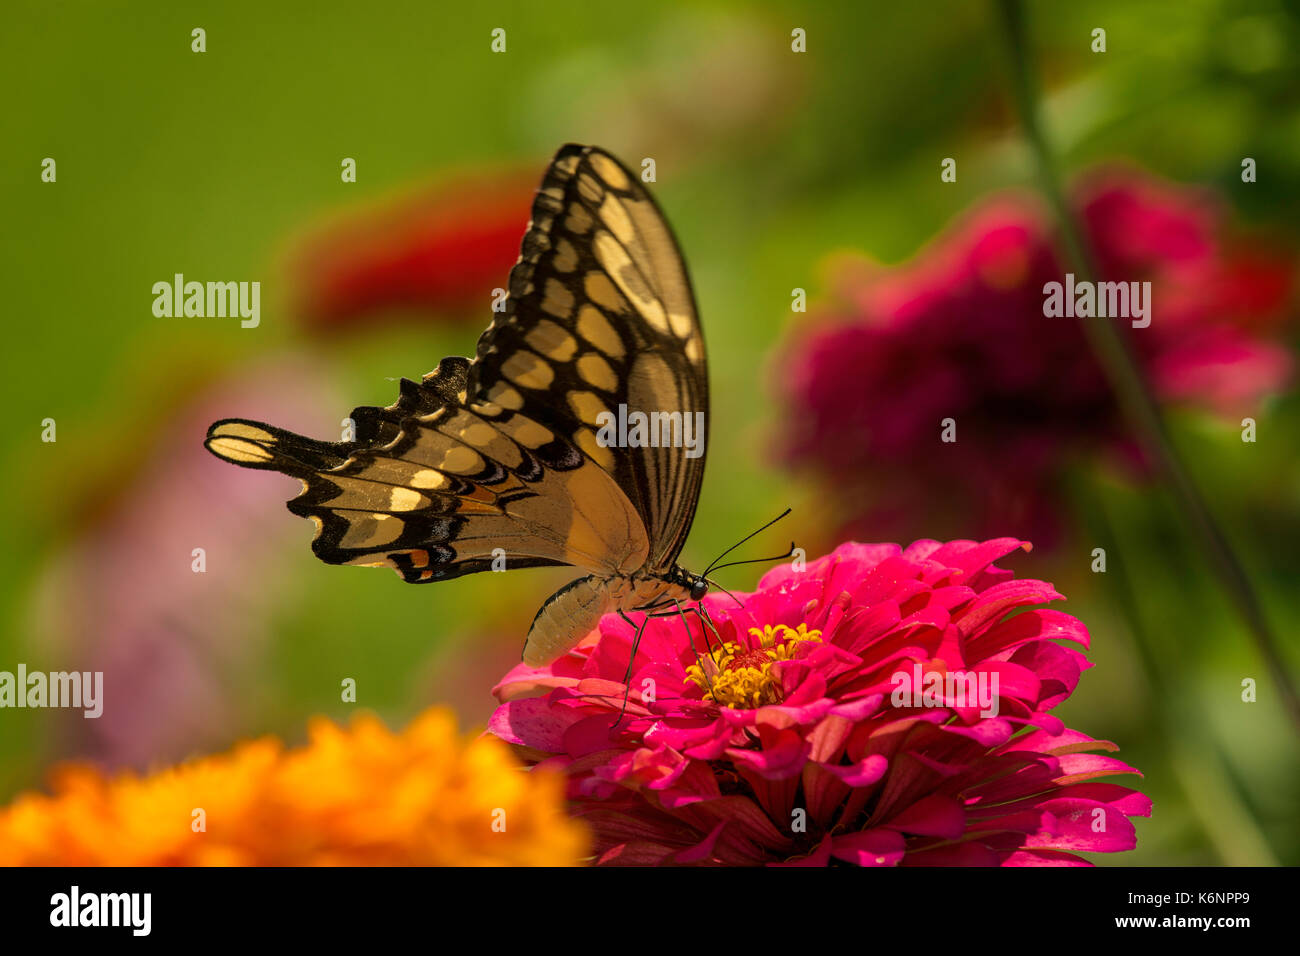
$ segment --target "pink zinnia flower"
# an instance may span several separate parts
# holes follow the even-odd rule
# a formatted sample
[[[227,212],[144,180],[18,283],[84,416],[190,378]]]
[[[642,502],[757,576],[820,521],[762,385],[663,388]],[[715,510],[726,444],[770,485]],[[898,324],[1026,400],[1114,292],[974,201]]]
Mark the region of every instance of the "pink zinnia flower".
[[[830,301],[812,310],[811,326],[781,358],[783,399],[789,415],[780,440],[782,456],[794,466],[810,468],[826,481],[834,514],[850,516],[847,532],[863,527],[905,535],[915,532],[910,516],[926,515],[926,528],[998,529],[1050,543],[1058,530],[1058,478],[1071,454],[1110,454],[1119,461],[1141,464],[1118,406],[1085,337],[1082,322],[1119,322],[1159,398],[1194,403],[1237,419],[1288,382],[1294,362],[1275,330],[1293,317],[1294,256],[1224,241],[1223,211],[1202,191],[1163,183],[1136,173],[1115,171],[1092,177],[1075,192],[1077,206],[1102,280],[1151,282],[1150,326],[1132,329],[1128,319],[1046,317],[1044,284],[1064,281],[1067,268],[1051,218],[1038,203],[1018,195],[997,197],[978,208],[905,267],[883,270],[861,260],[845,262]],[[955,441],[940,441],[944,421],[955,421]]]
[[[1081,652],[1056,641],[1089,645],[1084,624],[1060,611],[1027,608],[1061,598],[1047,582],[1016,579],[992,562],[1028,544],[1006,538],[981,543],[920,541],[908,547],[848,543],[799,571],[787,566],[769,572],[753,594],[703,599],[725,645],[709,654],[698,618],[655,618],[648,620],[628,686],[624,683],[633,631],[613,615],[573,652],[546,668],[515,667],[496,688],[500,705],[489,727],[535,764],[565,769],[574,813],[594,829],[601,864],[780,864],[1087,865],[1076,851],[1113,852],[1136,845],[1130,816],[1150,814],[1144,795],[1101,778],[1138,772],[1113,757],[1091,753],[1117,748],[1067,728],[1048,712],[1071,694],[1088,662]],[[900,690],[918,672],[933,693],[913,699]],[[950,673],[971,683],[933,690]],[[966,693],[975,684],[995,689],[986,699]]]

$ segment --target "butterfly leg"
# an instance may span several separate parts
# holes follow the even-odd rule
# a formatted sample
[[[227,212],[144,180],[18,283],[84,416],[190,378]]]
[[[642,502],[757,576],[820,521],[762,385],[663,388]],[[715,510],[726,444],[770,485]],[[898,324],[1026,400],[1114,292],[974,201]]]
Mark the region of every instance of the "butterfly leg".
[[[675,613],[681,615],[692,649],[698,662],[699,656],[695,649],[692,636],[680,603],[674,599],[636,609],[645,613],[641,625],[636,625],[621,608],[617,612],[622,619],[636,630],[624,679],[625,693],[618,719],[611,729],[616,728],[623,718],[630,693],[630,684],[635,658],[644,629],[650,617],[665,617]],[[659,610],[666,607],[670,604],[676,605],[676,609]]]
[[[630,682],[635,658],[644,629],[650,615],[644,616],[640,625],[635,624],[621,608],[617,612],[623,620],[635,629],[635,633],[624,681],[625,687],[625,692],[618,718],[612,726],[611,730],[618,727],[624,716],[630,692]]]
[[[718,643],[719,650],[725,649],[725,644],[716,625],[709,614],[706,607],[698,603],[694,610],[700,615],[702,620],[712,632]]]
[[[674,598],[672,602],[677,604],[677,609],[647,615],[654,617],[663,617],[670,616],[675,613],[695,613],[699,616],[704,627],[703,636],[711,659],[714,653],[714,648],[709,638],[710,630],[717,643],[717,648],[720,652],[724,647],[724,642],[719,631],[709,615],[706,609],[701,606],[691,607],[683,607]],[[690,635],[689,627],[687,628],[688,639]],[[691,647],[694,651],[693,641]],[[685,627],[685,618],[683,622]]]
[[[663,603],[672,603],[673,608],[659,611],[647,612],[647,617],[669,617],[675,614],[681,617],[684,629],[697,663],[701,661],[701,656],[694,644],[692,633],[685,615],[689,611],[701,616],[702,624],[706,620],[700,613],[699,609],[692,607],[683,607],[679,600],[673,598]],[[716,661],[713,657],[713,649],[709,642],[707,628],[703,633],[710,658],[716,665]],[[709,692],[713,691],[711,677],[701,664],[701,670],[704,675]],[[721,637],[717,633],[715,628],[715,634],[718,638],[719,648],[723,647]],[[712,621],[708,619],[708,627],[712,627]],[[655,608],[664,607],[660,603]]]
[[[685,616],[686,610],[697,610],[693,608],[684,608],[677,599],[672,599],[676,613],[680,616],[694,655],[698,663],[701,658],[694,644],[689,624]],[[713,692],[711,677],[707,671],[701,665],[701,671],[705,678],[710,694]],[[712,652],[710,647],[710,659],[712,660]],[[707,648],[707,634],[705,634],[706,646]]]

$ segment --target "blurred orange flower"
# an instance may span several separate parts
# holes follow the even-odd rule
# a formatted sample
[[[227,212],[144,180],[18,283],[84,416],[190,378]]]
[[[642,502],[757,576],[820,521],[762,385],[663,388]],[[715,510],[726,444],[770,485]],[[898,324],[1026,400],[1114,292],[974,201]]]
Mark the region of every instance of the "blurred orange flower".
[[[372,716],[359,716],[348,729],[320,717],[310,724],[308,745],[291,751],[271,736],[239,744],[228,754],[200,758],[144,777],[129,772],[110,778],[85,765],[67,765],[54,771],[54,795],[26,794],[0,812],[0,865],[458,865],[578,865],[587,853],[589,839],[583,826],[565,816],[563,782],[559,776],[524,772],[504,744],[492,737],[461,738],[450,710],[434,707],[397,734]]]

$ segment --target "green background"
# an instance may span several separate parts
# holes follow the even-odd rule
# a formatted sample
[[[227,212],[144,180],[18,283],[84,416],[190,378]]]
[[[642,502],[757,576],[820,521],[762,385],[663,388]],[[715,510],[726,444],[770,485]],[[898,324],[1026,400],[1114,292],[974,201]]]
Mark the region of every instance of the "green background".
[[[822,292],[827,255],[855,249],[887,263],[903,261],[983,194],[1032,181],[1032,158],[1018,135],[994,8],[984,3],[427,4],[91,3],[8,3],[0,47],[6,78],[1,140],[7,428],[0,429],[5,546],[0,554],[0,669],[76,666],[31,623],[47,567],[140,473],[170,412],[206,384],[262,355],[308,356],[343,402],[321,410],[314,434],[331,435],[352,404],[388,404],[398,375],[419,376],[445,355],[470,353],[489,311],[318,339],[290,318],[282,261],[285,246],[310,225],[465,170],[500,167],[539,173],[561,142],[594,142],[625,158],[657,157],[656,193],[689,259],[708,340],[714,401],[709,465],[699,515],[682,563],[695,568],[774,514],[811,496],[770,458],[792,287]],[[1084,531],[1066,553],[1018,556],[1016,573],[1053,579],[1094,635],[1093,668],[1058,713],[1069,726],[1118,743],[1156,804],[1152,820],[1138,820],[1139,849],[1109,863],[1159,864],[1300,862],[1298,750],[1255,653],[1161,491],[1132,489],[1084,462],[1070,483]],[[1300,174],[1299,3],[1118,1],[1081,4],[1029,3],[1030,32],[1046,89],[1047,126],[1068,171],[1123,156],[1175,181],[1217,185],[1240,223],[1294,231]],[[434,699],[452,699],[469,725],[490,713],[489,685],[513,659],[535,607],[568,576],[543,569],[407,589],[392,574],[326,567],[309,556],[307,524],[278,511],[276,534],[301,532],[264,583],[278,594],[265,623],[271,636],[232,665],[231,710],[201,743],[206,750],[261,732],[300,741],[309,714],[347,717],[339,675],[357,678],[361,704],[400,724]],[[1243,446],[1234,427],[1188,414],[1175,417],[1175,438],[1243,556],[1295,664],[1300,401],[1290,395],[1260,413],[1260,442]],[[51,761],[79,752],[78,730],[41,712],[0,711],[0,798],[40,784]],[[196,278],[261,280],[262,326],[244,331],[235,320],[154,318],[150,286],[178,271]],[[1101,512],[1116,535],[1111,576],[1123,574],[1169,694],[1159,694],[1139,664],[1134,623],[1112,585],[1087,570]],[[1241,677],[1260,679],[1260,703],[1240,703]],[[825,546],[821,529],[800,527],[798,510],[787,532]],[[939,183],[939,161],[958,157],[958,182]],[[1241,157],[1258,160],[1259,182],[1240,183]],[[358,183],[340,182],[339,161],[357,158]],[[40,182],[40,160],[57,158],[58,183]],[[808,53],[790,53],[791,28],[807,30]],[[1107,53],[1089,52],[1092,28],[1107,29]],[[40,421],[57,419],[58,443],[40,442]],[[728,586],[752,587],[756,572],[728,571]],[[490,30],[507,29],[507,53],[490,52]],[[190,52],[192,28],[207,30],[207,52]]]

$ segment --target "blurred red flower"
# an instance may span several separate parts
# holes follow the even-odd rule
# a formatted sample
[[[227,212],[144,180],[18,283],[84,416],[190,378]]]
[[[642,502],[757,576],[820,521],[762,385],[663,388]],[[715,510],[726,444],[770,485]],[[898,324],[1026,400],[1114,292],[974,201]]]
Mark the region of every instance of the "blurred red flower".
[[[371,323],[379,317],[473,316],[478,322],[491,307],[491,289],[504,288],[510,267],[517,259],[536,185],[535,176],[504,175],[457,180],[350,216],[307,237],[292,255],[291,266],[296,302],[295,311],[309,327],[322,331],[335,330],[360,322]]]
[[[1060,528],[1055,492],[1062,464],[1074,452],[1118,451],[1138,462],[1112,392],[1086,340],[1082,322],[1119,321],[1158,397],[1195,403],[1225,415],[1250,411],[1264,394],[1281,388],[1291,377],[1293,359],[1274,334],[1293,317],[1294,257],[1255,242],[1224,241],[1224,212],[1205,191],[1158,181],[1135,171],[1112,170],[1090,177],[1075,191],[1075,202],[1102,281],[1151,281],[1150,325],[1134,329],[1127,319],[1046,317],[1044,284],[1064,281],[1067,268],[1051,218],[1037,202],[1015,194],[987,201],[904,268],[880,269],[858,258],[841,263],[830,299],[814,309],[813,322],[782,357],[785,421],[780,450],[791,466],[809,467],[827,479],[836,515],[847,518],[845,534],[868,527],[875,534],[941,530],[953,523],[965,532],[1010,532],[1050,542]],[[955,441],[941,441],[942,422],[955,421]]]

